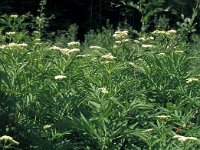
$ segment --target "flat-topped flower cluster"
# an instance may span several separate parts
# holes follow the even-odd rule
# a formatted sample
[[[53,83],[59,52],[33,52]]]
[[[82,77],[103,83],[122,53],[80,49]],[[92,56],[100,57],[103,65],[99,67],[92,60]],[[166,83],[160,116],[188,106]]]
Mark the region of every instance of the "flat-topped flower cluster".
[[[71,42],[67,44],[70,48],[63,48],[53,45],[55,46],[50,47],[51,50],[57,50],[64,54],[69,56],[70,54],[76,52],[80,52],[80,49],[78,48],[80,45],[80,43],[78,42]]]
[[[12,42],[14,43],[10,43],[6,45],[0,45],[0,49],[9,48],[24,48],[28,46],[28,44],[24,43],[16,43]]]

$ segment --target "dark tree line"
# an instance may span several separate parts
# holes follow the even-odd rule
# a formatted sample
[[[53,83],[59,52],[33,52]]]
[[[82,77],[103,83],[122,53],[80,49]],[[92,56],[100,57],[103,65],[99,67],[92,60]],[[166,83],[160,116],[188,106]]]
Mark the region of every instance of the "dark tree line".
[[[51,24],[50,28],[54,30],[57,29],[66,29],[66,27],[75,22],[79,26],[82,31],[88,31],[89,29],[96,28],[103,26],[109,21],[115,28],[119,22],[123,22],[125,21],[136,29],[139,30],[141,26],[141,21],[140,23],[141,16],[140,12],[136,9],[123,5],[118,5],[122,2],[131,2],[136,3],[140,0],[121,0],[123,1],[115,0],[57,0],[47,0],[46,13],[47,16],[55,15],[55,19],[50,22]],[[172,27],[180,18],[180,14],[184,14],[187,16],[191,16],[192,12],[192,9],[195,5],[196,0],[189,0],[191,1],[185,0],[147,0],[144,2],[151,2],[160,7],[167,8],[169,7],[171,11],[165,14],[171,21]],[[31,13],[36,15],[40,0],[0,0],[0,14],[9,13],[24,13],[30,11]],[[162,4],[162,6],[158,5]]]

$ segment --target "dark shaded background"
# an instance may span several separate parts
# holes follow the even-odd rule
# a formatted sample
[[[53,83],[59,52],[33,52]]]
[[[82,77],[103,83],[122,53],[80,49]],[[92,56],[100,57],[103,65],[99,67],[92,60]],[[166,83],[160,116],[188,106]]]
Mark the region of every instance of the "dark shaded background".
[[[137,10],[129,7],[115,7],[114,3],[119,3],[119,0],[47,0],[47,4],[45,12],[47,16],[55,15],[55,19],[51,19],[48,30],[54,31],[59,30],[66,30],[69,25],[75,23],[79,26],[79,30],[80,34],[84,34],[89,30],[98,28],[102,26],[105,26],[108,21],[115,27],[121,22],[126,22],[132,26],[135,30],[140,30],[141,26],[140,19],[141,15]],[[26,13],[30,11],[33,15],[37,15],[38,13],[39,4],[40,0],[0,0],[0,14],[8,14],[17,13],[22,14]],[[195,5],[195,0],[167,0],[165,3],[165,8],[169,7],[174,11],[167,14],[171,21],[171,25],[174,26],[176,21],[180,20],[180,14],[184,14],[187,16],[191,16],[192,12],[192,9]],[[132,1],[136,2],[139,0],[134,0]]]

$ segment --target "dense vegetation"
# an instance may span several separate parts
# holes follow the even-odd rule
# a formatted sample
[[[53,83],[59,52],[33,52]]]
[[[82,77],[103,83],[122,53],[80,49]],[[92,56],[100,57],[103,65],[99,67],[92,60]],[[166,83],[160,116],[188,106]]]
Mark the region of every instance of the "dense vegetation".
[[[71,24],[75,23],[79,25],[79,32],[78,34],[82,41],[83,38],[83,34],[92,29],[96,29],[106,25],[109,21],[115,28],[121,23],[125,22],[129,24],[137,30],[140,30],[142,25],[141,16],[145,16],[147,20],[148,24],[146,27],[147,30],[154,30],[158,25],[159,27],[158,20],[159,21],[166,26],[173,28],[175,27],[177,22],[182,22],[183,20],[180,14],[184,14],[185,18],[189,18],[192,14],[192,10],[196,5],[197,0],[108,0],[56,0],[48,0],[44,11],[47,17],[56,16],[49,21],[48,32],[59,30],[66,30]],[[37,10],[39,7],[39,0],[0,0],[0,14],[10,14],[14,13],[23,14],[29,11],[35,16],[37,16],[39,12]],[[200,24],[198,23],[197,26],[198,32],[200,32]],[[195,21],[200,23],[199,16],[195,20]]]
[[[0,16],[0,133],[0,149],[21,149],[26,150],[33,149],[42,150],[46,149],[57,150],[73,149],[78,150],[86,149],[109,150],[170,150],[174,149],[187,150],[193,150],[200,149],[200,64],[199,53],[200,42],[196,24],[199,8],[197,0],[190,17],[181,16],[181,19],[171,24],[167,15],[159,16],[162,11],[169,12],[157,5],[150,7],[148,2],[141,0],[141,4],[123,0],[121,4],[112,2],[116,5],[124,5],[119,7],[136,7],[140,14],[141,31],[136,31],[133,26],[121,22],[116,30],[110,23],[96,30],[91,30],[84,35],[84,41],[80,41],[77,37],[79,27],[75,24],[71,24],[66,31],[58,34],[46,32],[47,27],[50,23],[51,18],[45,14],[46,1],[42,0],[37,16],[30,13],[22,15],[14,14],[4,14]],[[153,25],[151,20],[158,17]],[[156,1],[163,5],[162,1]]]

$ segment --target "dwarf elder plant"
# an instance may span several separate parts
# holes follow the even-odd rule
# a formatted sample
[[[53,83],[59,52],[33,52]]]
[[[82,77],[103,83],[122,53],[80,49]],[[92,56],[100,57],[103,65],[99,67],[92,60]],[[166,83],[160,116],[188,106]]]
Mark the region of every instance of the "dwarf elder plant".
[[[82,49],[82,45],[76,41],[69,42],[60,47],[46,43],[37,39],[33,39],[28,45],[21,43],[16,44],[10,43],[1,45],[1,88],[3,101],[1,108],[3,111],[2,118],[6,118],[7,121],[1,124],[2,134],[9,134],[15,136],[19,143],[19,148],[35,148],[42,149],[47,147],[50,149],[126,149],[171,149],[174,147],[187,149],[198,148],[199,144],[198,137],[199,133],[198,120],[198,109],[199,105],[198,98],[199,81],[198,76],[193,76],[191,69],[192,53],[187,53],[186,42],[179,45],[174,41],[181,40],[176,32],[172,30],[168,31],[156,31],[151,34],[146,34],[134,40],[128,36],[128,30],[118,30],[111,36],[113,43],[108,48],[104,48],[104,45],[90,45],[89,42],[84,44],[84,52]],[[24,142],[27,135],[29,136],[29,140]]]
[[[200,136],[199,123],[199,71],[195,68],[198,64],[199,53],[197,51],[198,48],[185,40],[178,30],[172,29],[166,31],[158,30],[147,33],[138,33],[138,37],[133,39],[129,30],[120,28],[116,31],[110,27],[96,32],[89,32],[85,37],[85,41],[81,43],[76,38],[76,32],[70,29],[70,36],[63,40],[56,38],[58,41],[46,42],[50,40],[40,39],[40,31],[33,32],[31,37],[27,35],[19,40],[14,39],[15,34],[9,34],[9,40],[5,40],[8,36],[1,31],[0,58],[0,93],[1,99],[0,110],[0,118],[4,118],[0,123],[0,146],[5,149],[13,144],[16,149],[91,149],[105,150],[108,149],[120,150],[127,149],[137,149],[152,150],[165,149],[169,150],[174,149],[199,149],[200,144],[199,140]],[[5,137],[9,136],[10,142],[17,140],[17,142],[11,144],[5,142]]]

